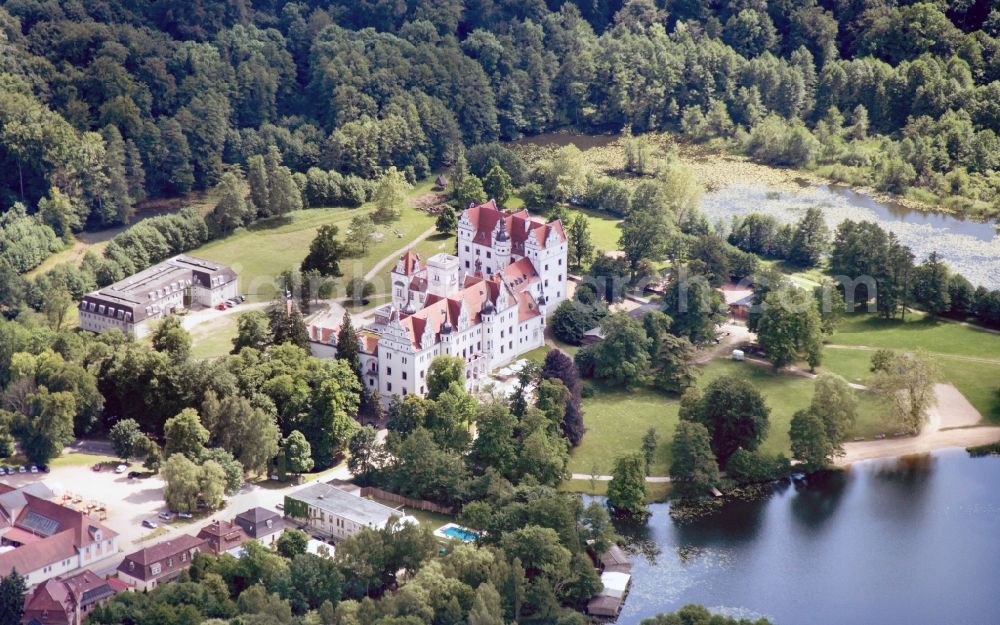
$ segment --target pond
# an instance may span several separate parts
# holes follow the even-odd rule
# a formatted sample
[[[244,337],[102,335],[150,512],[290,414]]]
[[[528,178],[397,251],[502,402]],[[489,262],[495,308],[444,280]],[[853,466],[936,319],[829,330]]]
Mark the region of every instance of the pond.
[[[731,501],[710,516],[678,525],[668,515],[669,503],[651,505],[652,516],[646,525],[627,532],[633,554],[633,585],[617,624],[635,625],[644,618],[694,602],[733,616],[768,618],[777,625],[841,625],[845,623],[903,623],[919,625],[1000,623],[1000,604],[996,593],[1000,572],[1000,457],[972,458],[958,449],[914,457],[860,462],[844,472],[814,479],[807,485],[776,485],[769,497],[751,501]]]
[[[843,220],[873,221],[897,236],[901,242],[910,247],[919,264],[933,251],[937,251],[954,270],[962,274],[975,285],[993,289],[1000,288],[1000,239],[996,224],[977,222],[945,213],[916,211],[895,203],[884,203],[846,187],[835,185],[819,185],[805,186],[797,192],[778,191],[764,184],[735,183],[703,196],[702,207],[711,223],[722,221],[728,224],[732,216],[760,212],[771,215],[783,222],[796,222],[810,206],[820,207],[831,230]]]

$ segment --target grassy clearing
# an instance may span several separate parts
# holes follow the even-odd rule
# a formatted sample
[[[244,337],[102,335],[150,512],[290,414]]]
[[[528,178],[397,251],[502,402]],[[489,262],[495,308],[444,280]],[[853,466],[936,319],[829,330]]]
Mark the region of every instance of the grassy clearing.
[[[351,219],[357,215],[370,213],[375,209],[370,203],[358,209],[328,208],[305,209],[280,218],[262,220],[223,239],[211,242],[189,253],[194,256],[201,257],[231,266],[239,276],[241,292],[246,293],[251,301],[269,301],[274,295],[274,278],[283,271],[293,267],[298,267],[307,254],[309,246],[320,226],[331,224],[339,227],[341,237],[345,237]],[[376,263],[404,246],[434,224],[435,216],[408,206],[401,207],[401,216],[396,222],[379,226],[382,238],[372,244],[364,257],[347,259],[340,264],[344,277],[338,279],[335,295],[344,296],[344,286],[351,278],[363,276]],[[409,194],[409,198],[425,193],[431,188],[431,181],[426,181],[417,185]],[[383,284],[380,289],[387,290],[389,284]]]
[[[612,251],[620,249],[618,243],[621,232],[618,227],[621,220],[607,213],[581,208],[568,208],[569,215],[582,214],[588,223],[593,244],[597,250],[606,251]]]
[[[412,516],[417,519],[420,524],[428,529],[435,530],[445,524],[456,521],[454,516],[426,511],[399,505],[393,502],[375,497],[368,497],[372,500],[394,509],[399,509],[402,514]]]
[[[650,427],[656,428],[660,436],[660,444],[650,471],[651,475],[662,476],[667,474],[669,463],[669,444],[678,419],[678,401],[654,390],[641,388],[626,390],[609,389],[595,385],[595,395],[583,400],[584,420],[587,430],[580,445],[572,451],[569,464],[569,472],[588,474],[610,474],[616,458],[624,454],[640,450],[642,437]]]
[[[922,349],[940,355],[953,355],[987,359],[1000,362],[1000,334],[948,321],[935,320],[928,317],[911,315],[904,321],[883,319],[873,314],[859,314],[849,316],[841,323],[830,342],[836,344],[901,349]]]
[[[233,345],[232,341],[237,335],[238,314],[222,316],[200,324],[190,330],[192,342],[192,357],[200,359],[211,358],[228,355]]]
[[[833,371],[853,382],[864,383],[870,376],[868,369],[873,351],[879,348],[906,350],[922,349],[934,355],[945,381],[953,383],[987,420],[1000,423],[1000,334],[952,322],[912,316],[905,321],[885,320],[870,314],[859,314],[847,317],[830,340],[831,344],[850,346],[856,349],[828,348],[824,350],[824,369]]]
[[[105,467],[116,466],[123,463],[120,459],[116,457],[73,452],[64,454],[51,460],[49,464],[50,468],[65,467],[92,466],[99,463],[105,465]]]

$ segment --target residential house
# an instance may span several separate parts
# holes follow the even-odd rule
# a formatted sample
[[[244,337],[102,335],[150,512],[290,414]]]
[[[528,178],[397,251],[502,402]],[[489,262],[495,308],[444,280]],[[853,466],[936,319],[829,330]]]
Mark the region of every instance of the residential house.
[[[117,593],[125,591],[129,587],[116,578],[105,579],[87,569],[72,576],[47,580],[35,587],[34,591],[27,595],[21,620],[22,625],[82,625],[91,610],[105,603]]]
[[[158,543],[127,555],[117,569],[119,578],[137,591],[148,591],[160,584],[175,579],[184,570],[189,568],[195,555],[208,547],[204,539],[188,535],[181,535],[176,538]]]
[[[232,522],[216,520],[201,529],[197,536],[205,541],[206,549],[215,555],[219,555],[227,553],[238,557],[242,552],[242,544],[249,539],[242,527]]]
[[[233,522],[240,527],[249,539],[253,539],[265,546],[274,547],[285,529],[285,522],[281,515],[276,512],[260,507],[255,507],[238,514]]]

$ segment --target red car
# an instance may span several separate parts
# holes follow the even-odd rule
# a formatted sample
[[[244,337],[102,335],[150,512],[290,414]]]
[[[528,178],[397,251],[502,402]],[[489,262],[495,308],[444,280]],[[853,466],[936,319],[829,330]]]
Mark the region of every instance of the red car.
[[[100,472],[102,469],[102,465],[99,463],[92,466],[92,470],[95,472]]]
[[[227,307],[225,303],[221,303],[215,306],[215,308],[218,310],[225,310],[228,308]]]

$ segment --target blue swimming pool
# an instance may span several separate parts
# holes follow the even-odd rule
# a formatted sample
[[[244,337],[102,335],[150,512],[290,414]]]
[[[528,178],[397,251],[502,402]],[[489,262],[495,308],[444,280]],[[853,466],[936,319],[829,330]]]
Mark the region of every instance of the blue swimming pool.
[[[441,533],[450,538],[455,538],[467,542],[473,542],[478,538],[478,534],[471,530],[457,526],[451,526],[441,530]]]

